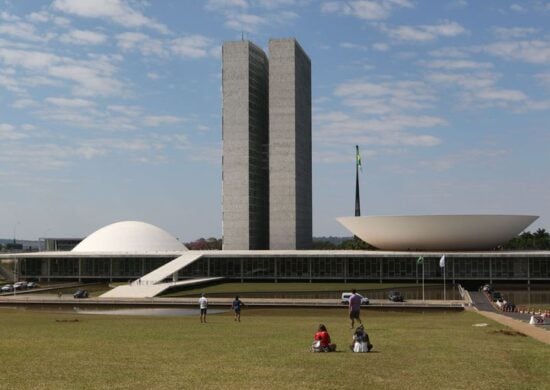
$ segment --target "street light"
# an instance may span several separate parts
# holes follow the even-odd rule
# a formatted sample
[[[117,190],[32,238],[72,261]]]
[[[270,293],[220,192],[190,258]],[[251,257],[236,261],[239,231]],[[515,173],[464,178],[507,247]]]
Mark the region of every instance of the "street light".
[[[14,259],[14,280],[13,287],[14,297],[16,294],[16,289],[15,284],[17,281],[17,266],[18,258]]]

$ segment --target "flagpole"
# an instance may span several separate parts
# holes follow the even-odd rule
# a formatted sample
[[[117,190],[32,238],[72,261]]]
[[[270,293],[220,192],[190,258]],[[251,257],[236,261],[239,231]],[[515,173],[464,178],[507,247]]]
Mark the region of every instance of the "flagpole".
[[[359,168],[361,164],[358,145],[356,145],[356,183],[355,204],[355,216],[357,217],[361,215],[360,206],[360,200],[359,179]]]
[[[422,259],[422,302],[424,302],[424,259]]]
[[[444,301],[446,301],[446,263],[445,263],[443,268],[444,284]]]

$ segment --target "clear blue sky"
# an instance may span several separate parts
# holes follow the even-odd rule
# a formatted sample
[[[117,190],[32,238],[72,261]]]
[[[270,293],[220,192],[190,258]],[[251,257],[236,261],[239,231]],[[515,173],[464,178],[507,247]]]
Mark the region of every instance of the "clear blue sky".
[[[221,235],[221,43],[244,37],[265,48],[270,37],[296,37],[312,60],[313,104],[313,235],[349,235],[334,218],[354,213],[354,151],[357,143],[362,153],[361,196],[363,214],[506,213],[534,214],[542,216],[531,228],[550,226],[550,1],[398,0],[332,1],[296,0],[172,0],[152,1],[130,0],[0,0],[0,237],[36,238],[46,236],[84,236],[105,225],[119,220],[142,220],[164,228],[182,240]]]

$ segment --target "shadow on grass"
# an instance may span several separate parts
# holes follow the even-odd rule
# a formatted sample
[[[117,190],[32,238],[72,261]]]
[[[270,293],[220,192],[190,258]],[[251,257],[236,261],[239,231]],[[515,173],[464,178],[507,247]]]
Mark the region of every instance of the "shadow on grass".
[[[518,331],[505,329],[499,329],[501,330],[496,330],[490,333],[495,334],[501,334],[509,336],[518,336],[525,337],[527,336],[523,333]]]

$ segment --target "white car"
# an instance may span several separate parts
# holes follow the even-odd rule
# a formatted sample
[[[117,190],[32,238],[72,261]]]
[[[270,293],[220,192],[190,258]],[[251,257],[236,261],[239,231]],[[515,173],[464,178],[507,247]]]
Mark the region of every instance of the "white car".
[[[23,281],[21,281],[13,284],[13,288],[16,290],[22,289],[26,289],[27,285],[27,282]]]
[[[9,292],[13,291],[13,286],[11,284],[7,284],[3,286],[0,290],[0,291],[4,293],[5,292]]]
[[[341,303],[344,304],[349,304],[349,299],[353,293],[349,292],[344,292],[346,293],[342,293],[341,299]],[[361,305],[368,305],[369,303],[369,299],[366,297],[361,297]]]

